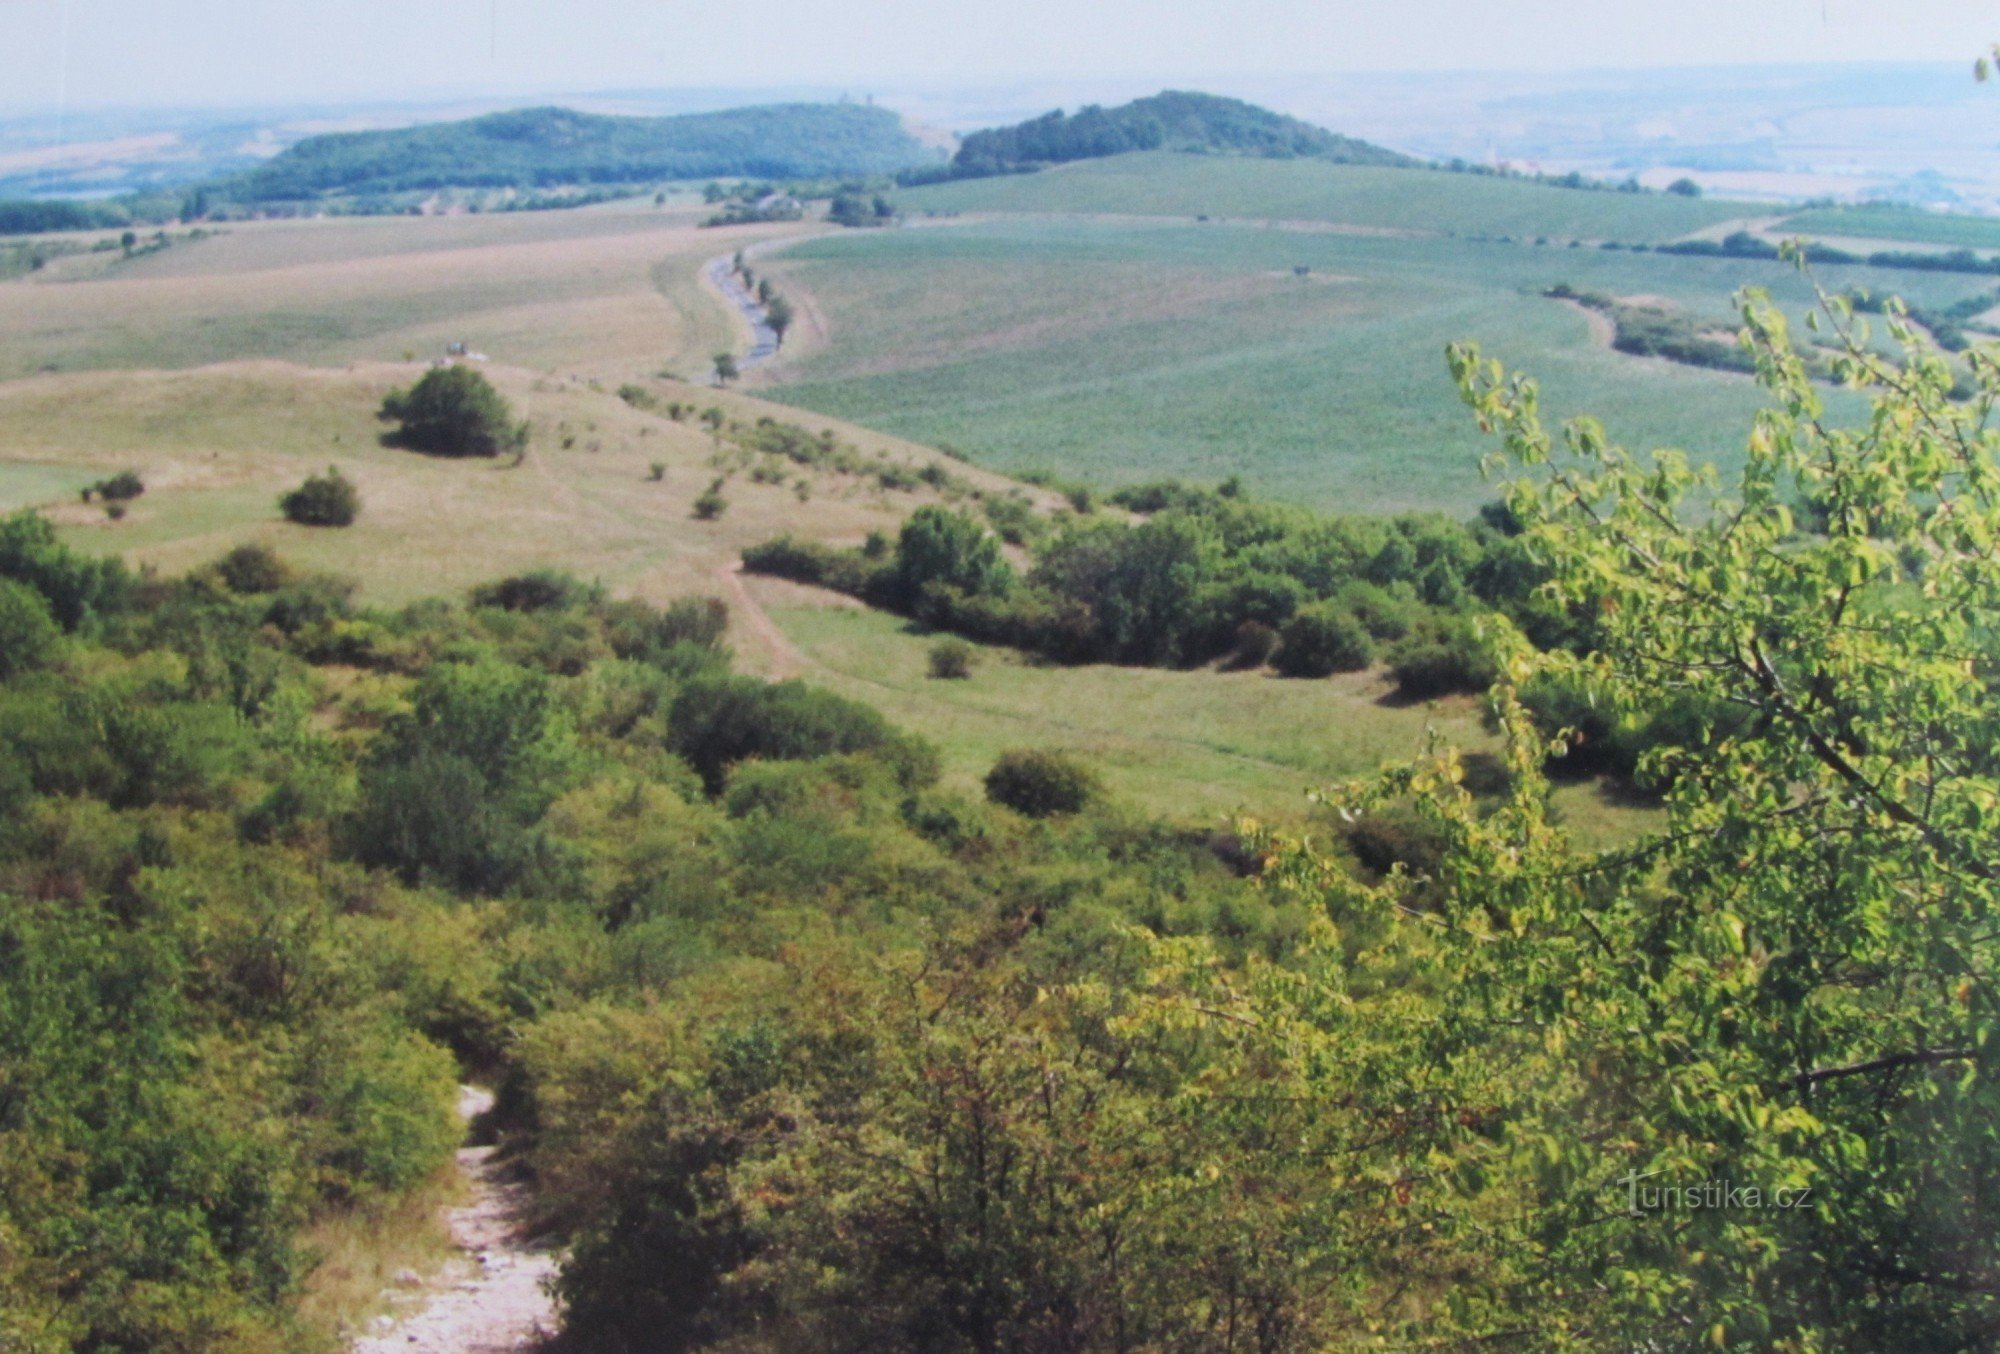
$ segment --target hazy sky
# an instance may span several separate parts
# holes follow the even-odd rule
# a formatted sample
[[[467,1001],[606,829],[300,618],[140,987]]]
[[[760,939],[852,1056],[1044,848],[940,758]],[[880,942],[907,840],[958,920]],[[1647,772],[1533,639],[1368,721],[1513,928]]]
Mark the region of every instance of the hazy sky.
[[[0,103],[14,108],[214,104],[635,87],[998,83],[1013,80],[1318,74],[1349,70],[1548,69],[1842,60],[1970,59],[2000,37],[2000,3],[1984,0],[1228,0],[0,0]]]

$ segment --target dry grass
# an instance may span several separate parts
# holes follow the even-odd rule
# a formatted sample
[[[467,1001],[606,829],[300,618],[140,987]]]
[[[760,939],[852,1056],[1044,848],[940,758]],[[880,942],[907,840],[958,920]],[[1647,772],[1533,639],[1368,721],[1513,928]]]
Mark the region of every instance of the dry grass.
[[[349,1338],[377,1315],[395,1310],[397,1293],[422,1291],[400,1289],[394,1282],[398,1272],[406,1269],[429,1275],[456,1254],[443,1217],[444,1211],[463,1202],[467,1182],[455,1166],[443,1168],[427,1183],[392,1204],[336,1212],[318,1220],[300,1237],[300,1244],[314,1262],[302,1285],[296,1312],[304,1333],[328,1350],[345,1349]]]

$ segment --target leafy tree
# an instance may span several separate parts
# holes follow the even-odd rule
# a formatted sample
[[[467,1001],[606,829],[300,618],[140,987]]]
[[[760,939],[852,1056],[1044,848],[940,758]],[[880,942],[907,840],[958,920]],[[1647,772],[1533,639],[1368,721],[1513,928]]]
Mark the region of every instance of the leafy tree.
[[[725,386],[731,381],[739,378],[740,372],[734,353],[724,351],[716,353],[713,358],[713,370],[715,381],[718,386]]]
[[[1690,178],[1682,177],[1672,182],[1666,190],[1668,193],[1685,197],[1696,198],[1702,196],[1702,190],[1699,184]]]
[[[967,513],[926,505],[906,519],[898,537],[893,568],[893,588],[906,605],[914,605],[928,586],[952,588],[972,596],[1004,594],[1013,582],[1013,569],[1002,557],[998,540]]]
[[[725,482],[725,477],[717,477],[692,503],[692,515],[699,520],[710,521],[718,519],[727,510],[728,502],[721,492]]]
[[[22,511],[0,520],[0,578],[11,578],[35,590],[46,600],[54,618],[66,632],[75,632],[124,603],[131,581],[122,565],[115,559],[90,560],[60,544],[50,523],[31,511]]]
[[[381,405],[380,418],[401,422],[392,439],[397,445],[448,457],[493,456],[525,446],[528,434],[527,424],[515,422],[505,400],[484,374],[463,363],[432,368],[408,390],[392,391]]]
[[[774,295],[767,302],[765,315],[767,324],[771,327],[780,345],[795,319],[795,313],[789,301],[782,296]]]
[[[10,579],[0,578],[0,681],[46,665],[60,645],[61,631],[53,617],[47,600],[36,590]]]
[[[273,593],[293,580],[292,570],[270,547],[261,543],[251,542],[235,547],[216,562],[215,568],[218,576],[231,591],[240,594]]]
[[[1274,664],[1287,677],[1320,678],[1339,672],[1365,669],[1373,657],[1369,633],[1353,615],[1324,605],[1300,610],[1287,621],[1279,632],[1281,641]]]
[[[309,526],[342,527],[351,525],[359,514],[361,503],[358,488],[335,467],[330,466],[324,475],[310,477],[299,486],[281,497],[279,507],[285,517],[295,523]]]

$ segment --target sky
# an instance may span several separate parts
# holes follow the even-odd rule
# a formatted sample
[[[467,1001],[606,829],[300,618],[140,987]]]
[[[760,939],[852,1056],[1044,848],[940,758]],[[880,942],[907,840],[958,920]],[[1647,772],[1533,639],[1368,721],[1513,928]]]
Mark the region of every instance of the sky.
[[[2000,3],[1987,0],[1251,0],[0,0],[0,106],[15,109],[246,105],[643,88],[912,85],[971,86],[1015,81],[1320,75],[1349,71],[1549,70],[1839,61],[1971,60],[2000,38]]]

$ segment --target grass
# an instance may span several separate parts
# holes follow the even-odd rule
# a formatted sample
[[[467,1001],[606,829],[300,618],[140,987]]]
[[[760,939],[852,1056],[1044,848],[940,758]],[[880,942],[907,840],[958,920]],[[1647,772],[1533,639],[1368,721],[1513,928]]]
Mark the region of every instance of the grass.
[[[711,353],[736,342],[736,319],[701,291],[700,261],[773,233],[773,227],[698,232],[691,208],[654,209],[648,200],[571,211],[434,218],[355,218],[238,224],[214,236],[129,261],[100,255],[59,261],[42,273],[0,286],[0,381],[37,373],[128,368],[180,369],[218,362],[275,358],[319,365],[398,360],[406,352],[428,357],[456,339],[513,364],[619,381],[667,367],[704,371]]]
[[[1788,217],[1777,227],[1780,232],[1843,237],[1874,241],[1903,242],[1952,248],[2000,250],[2000,219],[1937,213],[1884,204],[1811,209]]]
[[[1440,234],[1536,236],[1658,243],[1730,220],[1760,214],[1758,204],[1728,203],[1657,194],[1630,194],[1557,188],[1526,181],[1436,171],[1340,165],[1310,160],[1277,160],[1151,152],[1058,166],[1038,173],[942,184],[899,193],[895,200],[905,212],[1017,212],[1116,214],[1329,223],[1361,229]]]
[[[1163,221],[997,218],[937,227],[818,238],[768,258],[765,269],[812,298],[831,323],[830,341],[790,363],[772,397],[934,444],[947,441],[999,470],[1054,469],[1107,487],[1171,475],[1209,482],[1240,473],[1254,493],[1330,509],[1469,511],[1492,494],[1477,468],[1490,446],[1461,405],[1444,369],[1445,344],[1466,337],[1543,382],[1546,408],[1560,418],[1595,411],[1629,444],[1678,447],[1728,464],[1762,399],[1752,379],[1611,353],[1582,316],[1539,295],[1557,281],[1617,295],[1661,295],[1701,324],[1730,322],[1733,291],[1755,284],[1800,307],[1810,294],[1799,275],[1782,263],[1431,238],[1377,237]],[[1895,289],[1918,304],[1944,304],[1981,289],[1986,279],[1862,268],[1827,268],[1827,285]],[[1833,395],[1835,417],[1859,416],[1860,401]]]
[[[985,773],[1004,750],[1028,747],[1076,752],[1102,773],[1114,797],[1143,811],[1183,819],[1247,813],[1271,820],[1298,820],[1309,811],[1305,792],[1421,755],[1432,732],[1467,751],[1493,749],[1476,697],[1455,697],[1419,704],[1400,703],[1380,670],[1312,681],[1282,679],[1263,672],[1041,665],[1008,649],[980,646],[968,679],[942,680],[928,676],[928,654],[936,638],[901,617],[848,605],[830,605],[804,589],[756,578],[748,586],[806,660],[806,679],[868,703],[940,744],[947,786],[977,795]],[[1606,797],[1593,785],[1576,783],[1556,793],[1565,822],[1581,841],[1594,845],[1631,836],[1649,816]]]
[[[327,1350],[343,1349],[375,1316],[394,1311],[395,1275],[405,1268],[429,1275],[457,1254],[441,1216],[443,1210],[463,1201],[465,1179],[453,1165],[442,1169],[428,1182],[391,1204],[340,1210],[318,1220],[300,1237],[300,1244],[314,1262],[301,1287],[296,1310],[301,1326]]]
[[[593,386],[496,366],[489,372],[534,429],[526,463],[432,458],[381,446],[375,412],[385,391],[415,377],[418,367],[378,364],[331,370],[258,362],[179,373],[92,373],[38,378],[0,386],[0,500],[11,506],[43,506],[72,545],[174,573],[207,562],[245,541],[264,541],[297,566],[351,576],[370,601],[392,604],[461,591],[479,582],[537,566],[559,567],[651,599],[728,590],[723,576],[745,546],[810,521],[815,533],[856,542],[875,528],[893,532],[903,515],[936,494],[886,492],[853,476],[790,469],[784,483],[765,485],[735,473],[724,489],[730,508],[717,523],[694,522],[691,502],[717,474],[707,432],[635,409]],[[346,529],[307,528],[281,521],[276,498],[331,462],[358,484],[365,505],[359,522]],[[127,467],[139,471],[149,488],[120,523],[77,501],[76,487]],[[746,397],[658,382],[659,397],[720,405],[738,419],[787,412]],[[862,448],[916,463],[936,458],[906,444],[809,416]],[[954,472],[988,486],[1001,482],[956,465]],[[812,496],[801,504],[793,483],[804,476]],[[655,461],[667,467],[661,481],[650,479]]]

